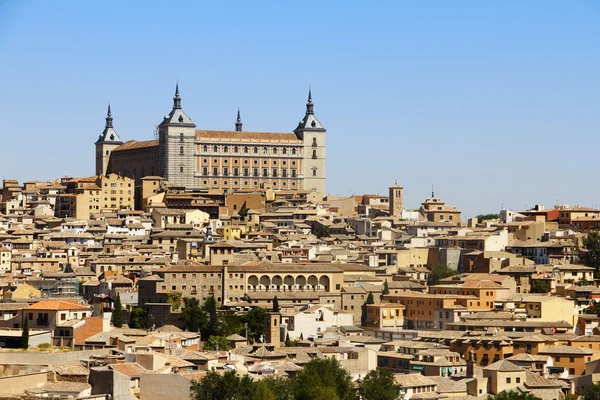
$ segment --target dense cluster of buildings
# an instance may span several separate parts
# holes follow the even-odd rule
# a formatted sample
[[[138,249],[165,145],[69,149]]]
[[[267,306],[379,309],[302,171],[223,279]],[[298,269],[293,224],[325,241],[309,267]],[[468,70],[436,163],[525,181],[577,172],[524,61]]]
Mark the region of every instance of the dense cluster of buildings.
[[[392,370],[407,399],[482,399],[511,389],[555,400],[582,393],[600,379],[600,318],[595,311],[600,295],[595,268],[582,265],[587,251],[582,244],[588,232],[600,228],[600,210],[576,206],[537,207],[520,212],[502,210],[493,219],[463,221],[460,210],[447,204],[433,193],[416,209],[404,208],[402,186],[390,185],[387,195],[325,196],[325,130],[315,116],[310,92],[304,117],[292,133],[244,132],[239,112],[234,131],[200,131],[183,110],[177,88],[172,110],[157,127],[157,140],[122,142],[114,128],[110,106],[105,127],[96,144],[96,176],[64,177],[52,182],[3,180],[0,208],[0,349],[0,372],[0,396],[142,399],[189,399],[190,380],[202,379],[209,370],[236,370],[253,378],[269,375],[292,376],[313,358],[336,358],[357,382],[373,369]],[[221,311],[240,316],[257,307],[278,311],[265,314],[264,340],[255,341],[240,332],[226,337],[230,350],[206,350],[206,340],[199,333],[186,331],[181,319],[182,307],[173,299],[197,298],[201,304],[212,296]],[[131,328],[133,309],[143,309],[148,316],[145,328]],[[113,317],[116,298],[123,306],[125,326],[115,328]],[[29,333],[29,349],[20,349],[25,328]]]

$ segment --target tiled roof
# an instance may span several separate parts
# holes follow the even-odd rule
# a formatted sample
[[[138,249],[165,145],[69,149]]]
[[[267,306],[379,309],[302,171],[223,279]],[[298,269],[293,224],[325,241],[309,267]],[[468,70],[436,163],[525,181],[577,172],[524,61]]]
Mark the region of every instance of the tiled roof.
[[[87,306],[79,304],[76,300],[42,300],[37,303],[30,306],[26,307],[26,310],[90,310]]]
[[[496,362],[485,367],[484,366],[484,370],[488,370],[506,372],[510,372],[525,371],[525,369],[509,361],[505,360],[501,360]]]
[[[280,133],[258,132],[232,131],[220,131],[200,130],[196,130],[196,140],[209,140],[213,139],[217,140],[222,139],[229,139],[233,141],[249,141],[261,143],[262,142],[290,142],[296,144],[302,143],[294,133]]]
[[[157,147],[158,145],[158,140],[142,141],[140,141],[130,140],[114,149],[113,152],[114,152],[139,149],[144,148]]]

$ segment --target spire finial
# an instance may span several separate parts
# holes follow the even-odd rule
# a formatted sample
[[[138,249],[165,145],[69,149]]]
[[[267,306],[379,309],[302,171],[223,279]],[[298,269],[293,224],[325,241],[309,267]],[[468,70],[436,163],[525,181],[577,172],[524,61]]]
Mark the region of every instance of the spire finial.
[[[106,122],[105,127],[108,128],[113,128],[113,120],[111,112],[110,101],[108,104],[107,117],[106,115]]]
[[[312,102],[312,91],[310,86],[309,85],[308,101],[306,105],[306,114],[314,114],[314,105]]]
[[[173,108],[176,109],[180,109],[181,107],[181,99],[179,93],[178,80],[176,83],[176,87],[175,96],[173,99],[174,103]]]
[[[235,130],[238,131],[242,131],[242,124],[240,112],[240,108],[238,107],[237,115],[237,119],[235,125]]]
[[[434,186],[432,183],[432,198],[434,198],[435,197],[434,192]]]

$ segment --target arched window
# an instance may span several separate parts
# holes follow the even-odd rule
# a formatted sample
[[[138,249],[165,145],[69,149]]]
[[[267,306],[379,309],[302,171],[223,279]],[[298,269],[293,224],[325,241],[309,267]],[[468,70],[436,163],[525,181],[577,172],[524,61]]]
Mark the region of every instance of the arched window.
[[[282,150],[282,152],[284,155],[287,154],[287,148],[284,147]]]
[[[203,146],[203,151],[206,152],[208,152],[208,146],[206,145]]]
[[[249,151],[249,150],[248,146],[245,146],[244,149],[244,153],[246,153],[246,155]]]
[[[273,154],[277,154],[278,152],[277,148],[273,148]]]
[[[218,152],[218,148],[215,144],[215,146],[213,146],[213,152]]]
[[[267,154],[268,152],[268,151],[267,147],[263,147],[263,154]]]
[[[238,149],[239,150],[237,145],[236,147],[235,145],[234,149],[234,153],[238,153]]]
[[[296,153],[296,149],[294,148],[292,148],[292,154],[295,155]]]
[[[254,153],[257,154],[258,152],[258,147],[254,147]]]
[[[223,150],[225,154],[226,153],[228,152],[228,146],[224,146]]]

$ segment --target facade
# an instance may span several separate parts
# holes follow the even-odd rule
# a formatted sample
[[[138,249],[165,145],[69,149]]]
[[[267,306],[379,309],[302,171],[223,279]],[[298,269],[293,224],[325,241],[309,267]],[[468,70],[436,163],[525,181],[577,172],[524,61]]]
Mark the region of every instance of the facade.
[[[423,218],[428,222],[441,223],[445,222],[457,225],[460,223],[461,213],[459,210],[452,206],[447,205],[432,193],[432,197],[427,199],[423,202],[419,211]]]
[[[197,130],[194,121],[181,109],[181,100],[177,86],[172,110],[158,126],[158,140],[122,142],[114,130],[110,106],[106,120],[106,126],[96,144],[96,173],[101,176],[112,172],[132,178],[138,185],[143,177],[157,175],[165,178],[171,186],[190,188],[215,189],[231,192],[241,189],[268,188],[286,190],[309,190],[325,196],[326,158],[326,131],[315,116],[311,92],[309,93],[305,116],[292,133],[244,132],[239,111],[234,131],[219,131]]]

